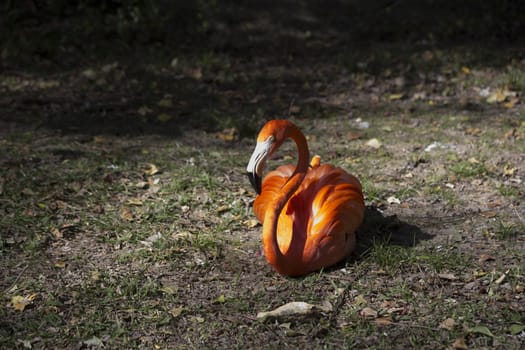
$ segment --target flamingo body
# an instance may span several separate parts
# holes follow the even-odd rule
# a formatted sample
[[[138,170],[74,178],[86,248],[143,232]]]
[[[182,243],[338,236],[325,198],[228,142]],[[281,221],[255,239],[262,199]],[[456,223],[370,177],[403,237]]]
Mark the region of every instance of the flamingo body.
[[[348,256],[355,248],[355,231],[362,222],[364,213],[364,204],[361,186],[357,178],[340,168],[327,164],[320,165],[320,157],[315,156],[308,166],[309,155],[306,141],[297,127],[288,121],[269,121],[259,135],[258,142],[272,139],[274,145],[267,153],[272,154],[288,136],[293,138],[298,145],[299,159],[297,166],[289,165],[281,166],[267,174],[262,183],[261,190],[254,203],[254,213],[263,226],[263,242],[266,258],[276,271],[286,275],[295,276],[301,275],[333,265]]]

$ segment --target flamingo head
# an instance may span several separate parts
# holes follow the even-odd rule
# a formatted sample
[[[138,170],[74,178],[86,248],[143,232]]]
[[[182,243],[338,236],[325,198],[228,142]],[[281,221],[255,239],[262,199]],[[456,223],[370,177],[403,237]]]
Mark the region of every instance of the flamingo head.
[[[288,136],[289,127],[291,123],[285,120],[271,120],[261,130],[258,136],[255,149],[251,157],[246,170],[251,184],[257,194],[261,194],[262,184],[262,174],[267,160],[280,146]]]

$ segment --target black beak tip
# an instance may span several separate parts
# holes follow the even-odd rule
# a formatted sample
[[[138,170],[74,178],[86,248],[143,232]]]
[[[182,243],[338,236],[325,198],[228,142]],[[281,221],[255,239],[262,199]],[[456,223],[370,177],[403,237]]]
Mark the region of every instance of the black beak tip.
[[[247,175],[249,179],[252,186],[258,195],[261,193],[261,177],[254,173],[250,172],[248,172]]]

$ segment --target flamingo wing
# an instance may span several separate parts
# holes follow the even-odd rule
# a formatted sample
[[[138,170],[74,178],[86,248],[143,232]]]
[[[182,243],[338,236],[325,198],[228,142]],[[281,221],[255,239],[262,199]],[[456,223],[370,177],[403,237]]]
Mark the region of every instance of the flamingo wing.
[[[290,200],[286,209],[289,217],[293,214],[294,226],[299,227],[307,233],[306,243],[301,247],[303,262],[309,266],[308,270],[314,270],[335,264],[349,254],[355,248],[355,231],[362,222],[364,214],[364,202],[360,183],[354,176],[341,169],[330,165],[324,164],[309,171],[299,189]]]
[[[263,223],[266,210],[268,210],[271,202],[279,194],[282,187],[293,173],[296,167],[292,165],[283,165],[272,171],[267,174],[263,181],[261,194],[255,199],[253,207],[254,208],[254,212],[259,222]]]

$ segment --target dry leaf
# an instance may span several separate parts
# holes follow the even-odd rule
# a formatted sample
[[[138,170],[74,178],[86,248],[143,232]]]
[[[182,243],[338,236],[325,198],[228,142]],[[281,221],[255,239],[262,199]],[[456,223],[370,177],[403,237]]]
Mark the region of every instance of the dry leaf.
[[[143,204],[142,200],[141,200],[137,198],[131,198],[129,199],[125,202],[129,205],[142,206]]]
[[[464,338],[458,338],[453,342],[452,347],[455,349],[465,350],[468,349],[468,348],[465,342]]]
[[[506,176],[513,176],[515,173],[517,169],[518,168],[513,168],[507,165],[506,165],[503,170],[503,174]]]
[[[64,261],[57,261],[54,265],[55,267],[60,268],[65,268],[66,264]]]
[[[227,128],[216,134],[217,138],[218,138],[223,141],[228,142],[234,141],[238,139],[238,132],[236,128]]]
[[[93,337],[82,342],[85,345],[93,347],[104,347],[104,345],[101,339],[95,336],[93,336]]]
[[[497,89],[496,91],[492,93],[487,97],[486,102],[490,104],[496,103],[500,103],[506,100],[506,94],[501,89]]]
[[[367,303],[367,302],[363,295],[360,294],[356,296],[351,304],[359,306],[360,305],[366,305]]]
[[[109,143],[109,139],[107,137],[101,136],[94,136],[93,138],[93,142],[96,144],[105,144]]]
[[[164,113],[162,113],[157,116],[157,120],[163,123],[170,121],[173,117],[171,115]]]
[[[152,113],[153,111],[153,110],[146,106],[142,106],[137,110],[137,114],[142,115],[140,116],[145,116]]]
[[[361,310],[360,309],[359,315],[365,318],[377,318],[378,314],[379,313],[375,310],[369,307],[366,307]]]
[[[351,131],[347,133],[347,139],[350,141],[354,140],[359,139],[362,137],[362,134],[357,132],[353,132]]]
[[[392,322],[391,318],[389,317],[379,317],[381,318],[377,318],[374,320],[375,324],[382,326],[391,324]]]
[[[503,105],[504,108],[510,109],[514,107],[519,101],[519,99],[515,97],[512,97],[514,98],[510,98],[507,102],[506,101]]]
[[[100,279],[100,272],[97,270],[93,270],[95,271],[92,271],[91,275],[91,279],[94,281],[99,281]]]
[[[175,241],[181,240],[184,239],[190,239],[192,236],[190,232],[186,231],[181,231],[183,232],[174,233],[172,236]]]
[[[365,145],[374,149],[379,149],[382,145],[378,139],[377,138],[373,138],[369,140],[365,143]]]
[[[496,259],[492,256],[487,254],[480,254],[478,260],[480,262],[493,261]]]
[[[437,275],[442,279],[453,281],[459,279],[454,274],[450,273],[442,273]]]
[[[394,196],[391,196],[387,198],[388,205],[389,204],[400,204],[401,202],[398,198]]]
[[[465,66],[461,67],[461,72],[466,75],[470,74],[471,72],[470,68]]]
[[[398,100],[403,98],[404,96],[404,94],[400,93],[396,93],[398,94],[393,94],[389,95],[388,99],[392,101],[393,100]]]
[[[120,215],[121,219],[128,221],[132,221],[134,220],[134,216],[133,213],[130,209],[126,207],[122,207],[120,211]]]
[[[455,323],[454,319],[450,318],[446,318],[439,326],[439,328],[450,330],[454,329]]]
[[[517,135],[517,131],[514,127],[513,129],[510,129],[509,131],[505,133],[503,137],[506,139],[511,139],[516,137]]]
[[[501,284],[504,280],[510,271],[511,270],[508,270],[504,272],[495,282],[497,284]]]
[[[144,175],[145,174],[150,176],[158,173],[159,171],[155,164],[149,163],[148,165],[148,169],[144,171]]]
[[[26,296],[24,296],[16,295],[11,298],[11,305],[15,310],[20,311],[24,311],[24,309],[34,301],[38,295],[37,293],[33,293]]]
[[[250,220],[245,221],[245,225],[249,228],[253,228],[257,226],[258,226],[259,222],[257,220],[253,219],[248,219]]]
[[[63,238],[63,234],[58,228],[54,228],[51,232],[52,232],[53,236],[58,239]]]
[[[181,306],[182,307],[176,307],[169,310],[169,312],[171,315],[171,316],[175,318],[181,315],[184,310],[185,309]]]
[[[480,134],[481,134],[481,129],[479,128],[474,127],[470,127],[465,130],[465,134],[470,135],[476,136]]]
[[[304,302],[290,302],[271,311],[265,312],[260,312],[256,315],[258,320],[277,319],[288,317],[301,316],[305,316],[322,312],[331,312],[331,306],[319,305],[315,305]]]
[[[173,102],[171,98],[169,97],[164,97],[164,98],[160,100],[157,104],[159,107],[163,107],[168,108],[173,107]]]
[[[301,109],[300,106],[296,105],[292,105],[291,107],[290,105],[289,112],[291,114],[296,114],[300,113]]]

